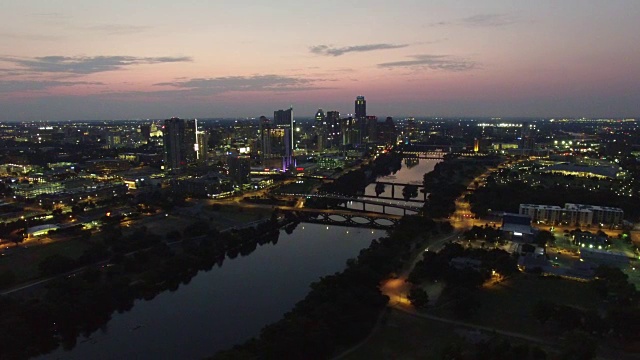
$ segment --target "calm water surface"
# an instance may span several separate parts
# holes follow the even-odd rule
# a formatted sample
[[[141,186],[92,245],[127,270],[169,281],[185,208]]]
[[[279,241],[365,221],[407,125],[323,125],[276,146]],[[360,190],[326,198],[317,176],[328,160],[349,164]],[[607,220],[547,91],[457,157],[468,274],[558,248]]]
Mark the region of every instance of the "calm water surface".
[[[225,260],[221,267],[197,274],[188,285],[181,285],[176,292],[163,292],[151,301],[138,300],[130,312],[114,315],[103,331],[92,334],[89,339],[80,338],[76,347],[69,352],[60,350],[40,358],[52,359],[200,359],[232,346],[258,334],[262,327],[278,320],[309,292],[309,284],[323,276],[344,270],[347,259],[354,257],[374,239],[385,235],[385,231],[366,229],[300,223],[290,236],[282,230],[277,244],[267,244],[260,246],[248,256]]]
[[[400,170],[394,174],[377,178],[377,181],[392,183],[412,184],[423,185],[423,175],[433,170],[436,164],[442,161],[433,159],[415,159],[413,165],[410,167],[407,166],[407,160],[405,159]],[[393,193],[394,200],[384,199],[373,199],[369,198],[369,200],[382,201],[395,204],[405,204],[413,206],[421,206],[421,204],[413,201],[407,202],[404,199],[402,193],[403,186],[395,186],[395,190]],[[365,187],[365,195],[376,196],[375,189],[376,185],[375,182]],[[385,185],[385,191],[379,195],[385,197],[392,197],[392,185]],[[366,204],[366,210],[376,212],[382,212],[382,206]],[[390,214],[403,215],[403,209],[387,208],[385,211]],[[347,207],[362,210],[362,204],[358,203],[347,204]],[[424,194],[420,191],[417,198],[411,200],[423,200]],[[416,212],[408,211],[407,214],[412,214]]]

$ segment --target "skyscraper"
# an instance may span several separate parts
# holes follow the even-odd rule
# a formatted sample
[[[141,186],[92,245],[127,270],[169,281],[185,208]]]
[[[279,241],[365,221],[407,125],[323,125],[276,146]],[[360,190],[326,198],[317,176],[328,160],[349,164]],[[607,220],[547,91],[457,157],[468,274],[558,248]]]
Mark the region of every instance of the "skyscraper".
[[[359,120],[364,120],[366,117],[366,101],[364,97],[365,96],[357,96],[357,97],[355,101],[355,118]]]
[[[392,117],[387,117],[384,123],[379,124],[379,129],[378,133],[380,142],[390,145],[393,145],[397,143],[397,139],[396,128],[394,121]]]
[[[318,109],[318,111],[316,112],[314,125],[316,141],[316,150],[321,151],[325,149],[327,145],[326,136],[326,130],[327,125],[324,111],[322,109]]]
[[[175,117],[164,121],[163,132],[164,154],[164,170],[166,171],[173,172],[178,171],[186,165],[186,160],[187,146],[185,136],[185,121]]]
[[[176,172],[183,169],[189,164],[206,162],[207,158],[208,144],[208,134],[199,128],[197,119],[187,121],[175,117],[164,121],[163,132],[164,154],[164,167],[165,171]]]
[[[341,145],[341,130],[340,113],[337,111],[328,111],[326,114],[326,129],[327,133],[326,135],[327,139],[327,143],[325,148],[335,148]]]
[[[246,184],[250,182],[250,168],[251,160],[249,156],[235,155],[228,158],[229,172],[230,177],[238,184]]]
[[[286,170],[293,166],[294,166],[294,156],[293,152],[295,145],[294,139],[295,129],[295,122],[293,118],[293,108],[291,107],[286,110],[280,110],[274,111],[274,124],[276,128],[284,130],[284,153],[282,159],[282,169]]]
[[[374,143],[378,141],[377,136],[377,116],[367,116],[366,119],[366,132],[364,136],[363,134],[364,141],[365,139],[367,143]]]

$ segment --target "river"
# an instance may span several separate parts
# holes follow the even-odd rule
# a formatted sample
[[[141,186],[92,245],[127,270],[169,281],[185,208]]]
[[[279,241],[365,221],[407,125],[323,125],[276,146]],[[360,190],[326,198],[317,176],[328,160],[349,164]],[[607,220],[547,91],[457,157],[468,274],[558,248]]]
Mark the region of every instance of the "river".
[[[389,183],[408,184],[413,184],[422,186],[424,174],[433,171],[436,164],[442,161],[433,159],[404,159],[401,169],[397,172],[388,176],[378,177],[377,181]],[[421,207],[422,203],[417,201],[423,201],[425,195],[421,192],[418,192],[418,196],[407,201],[404,200],[402,193],[403,186],[395,186],[395,192],[390,185],[385,185],[384,193],[379,194],[380,198],[374,199],[369,197],[362,199],[371,200],[393,204]],[[377,187],[375,182],[368,185],[365,189],[365,195],[370,196],[376,196],[375,188]],[[404,210],[396,208],[386,208],[385,211],[390,214],[399,215],[404,215]],[[382,206],[367,204],[365,209],[369,211],[378,212],[382,212]],[[347,207],[355,209],[362,210],[362,204],[358,203],[348,203]],[[405,214],[414,214],[417,212],[408,210]],[[391,198],[392,196],[394,200],[382,198]]]
[[[277,243],[260,246],[248,256],[225,260],[221,267],[215,267],[207,272],[200,272],[186,285],[181,285],[175,292],[167,291],[148,301],[139,299],[129,313],[115,313],[104,329],[93,334],[88,338],[80,338],[72,351],[58,350],[39,359],[199,359],[212,355],[219,350],[226,349],[257,335],[262,327],[279,319],[307,294],[310,283],[323,276],[344,270],[347,259],[354,257],[374,239],[386,235],[385,231],[359,228],[302,223],[289,235],[282,229]],[[382,177],[381,181],[408,183],[421,183],[423,173],[433,170],[436,160],[421,160],[420,164],[409,168],[405,166],[392,177]],[[367,187],[367,193],[375,194],[375,183]]]

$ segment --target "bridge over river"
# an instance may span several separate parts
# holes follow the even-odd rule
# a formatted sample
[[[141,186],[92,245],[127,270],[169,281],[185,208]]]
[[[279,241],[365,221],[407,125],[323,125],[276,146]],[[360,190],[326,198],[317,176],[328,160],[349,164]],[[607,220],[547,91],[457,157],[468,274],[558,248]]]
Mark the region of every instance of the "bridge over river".
[[[389,214],[369,213],[365,213],[333,209],[313,209],[303,208],[305,209],[285,210],[283,211],[294,213],[299,220],[303,222],[342,226],[359,227],[386,229],[391,229],[399,222],[402,216]]]
[[[282,194],[281,195],[297,197],[303,197],[308,199],[313,198],[319,199],[336,200],[340,201],[338,206],[346,208],[352,211],[358,211],[360,209],[348,208],[348,204],[351,203],[362,204],[362,212],[376,212],[378,211],[367,210],[366,205],[368,204],[382,207],[382,214],[387,214],[386,210],[389,208],[401,209],[403,211],[403,215],[407,215],[407,212],[419,213],[422,210],[422,206],[395,203],[390,201],[369,199],[365,198],[357,198],[335,194],[292,194]]]

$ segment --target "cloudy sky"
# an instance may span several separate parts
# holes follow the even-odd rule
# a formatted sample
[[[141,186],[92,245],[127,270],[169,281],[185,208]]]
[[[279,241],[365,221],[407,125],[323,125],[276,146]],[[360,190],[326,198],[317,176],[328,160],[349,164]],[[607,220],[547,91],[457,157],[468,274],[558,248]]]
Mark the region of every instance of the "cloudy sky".
[[[3,0],[0,17],[0,121],[19,120],[111,119],[185,117],[254,117],[293,105],[296,116],[312,117],[317,108],[351,113],[356,95],[366,96],[369,114],[384,116],[535,116],[640,117],[640,0],[438,0],[331,0],[315,1],[271,0],[170,1],[162,0],[111,1],[59,0]]]

